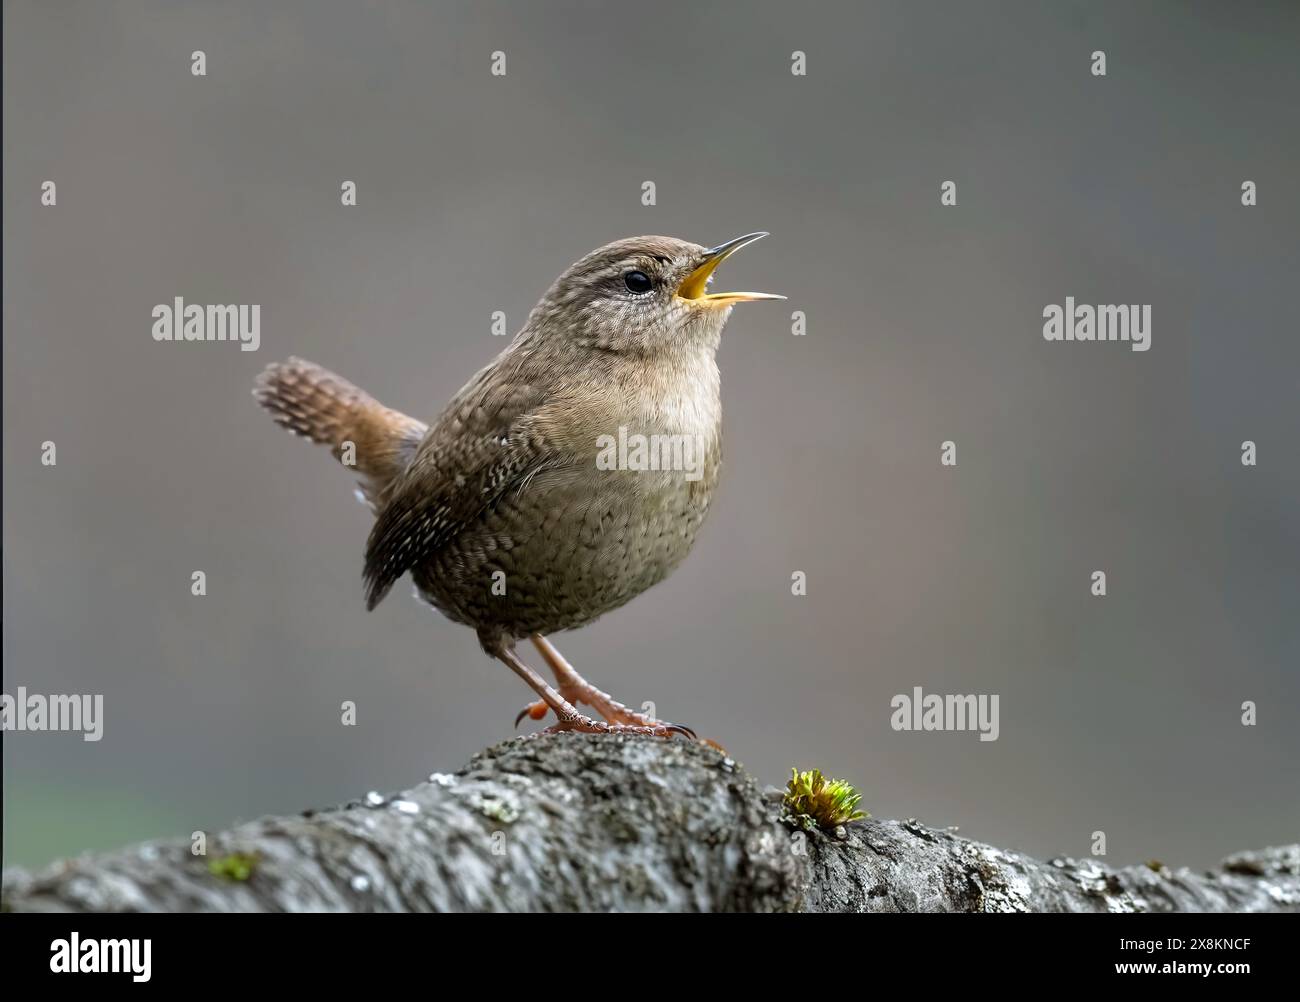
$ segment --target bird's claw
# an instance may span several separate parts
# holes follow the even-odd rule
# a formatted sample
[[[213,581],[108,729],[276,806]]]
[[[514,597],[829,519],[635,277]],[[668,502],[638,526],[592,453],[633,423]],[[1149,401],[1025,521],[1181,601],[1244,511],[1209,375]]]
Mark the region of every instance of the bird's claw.
[[[585,715],[563,719],[540,732],[542,734],[551,734],[567,732],[613,734],[631,734],[670,738],[679,733],[694,740],[694,732],[675,724],[629,724],[598,721]]]
[[[515,718],[514,725],[517,729],[522,720],[526,716],[533,720],[540,720],[544,718],[549,708],[545,701],[539,700],[525,706]]]

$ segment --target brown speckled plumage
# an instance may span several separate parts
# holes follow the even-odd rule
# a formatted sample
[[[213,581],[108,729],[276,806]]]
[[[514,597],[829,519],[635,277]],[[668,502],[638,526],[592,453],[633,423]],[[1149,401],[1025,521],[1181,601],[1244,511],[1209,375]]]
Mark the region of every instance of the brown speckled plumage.
[[[329,446],[338,458],[348,440],[356,444],[356,465],[377,517],[366,548],[366,605],[373,608],[404,573],[410,572],[420,594],[451,619],[474,627],[485,650],[512,664],[515,640],[580,626],[619,606],[664,578],[687,555],[710,506],[721,462],[721,416],[716,349],[732,305],[707,296],[682,295],[687,277],[720,256],[700,246],[665,237],[641,237],[615,242],[580,259],[554,282],[509,347],[470,380],[430,427],[385,407],[344,379],[297,358],[267,367],[254,393],[283,426]],[[601,469],[596,462],[601,436],[618,436],[621,428],[629,435],[687,436],[702,450],[703,466],[672,470]],[[625,276],[637,270],[654,282],[654,289],[636,295]]]

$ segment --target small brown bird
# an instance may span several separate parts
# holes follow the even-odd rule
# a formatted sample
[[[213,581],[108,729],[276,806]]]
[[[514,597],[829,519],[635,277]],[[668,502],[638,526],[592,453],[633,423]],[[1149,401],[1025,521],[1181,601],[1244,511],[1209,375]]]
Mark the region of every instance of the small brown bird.
[[[384,406],[354,385],[313,363],[292,358],[261,373],[254,394],[280,425],[321,444],[362,474],[361,490],[377,516],[367,544],[364,573],[368,609],[376,605],[404,573],[410,572],[420,595],[452,620],[474,627],[485,652],[509,665],[541,698],[520,713],[540,720],[550,707],[560,721],[552,730],[692,735],[689,730],[637,713],[580,677],[545,636],[589,623],[662,580],[685,557],[708,510],[718,478],[721,453],[721,418],[716,350],[734,303],[785,297],[753,292],[708,293],[714,269],[731,254],[767,234],[759,231],[711,248],[657,235],[618,240],[584,256],[555,280],[510,345],[463,387],[431,426]],[[554,689],[516,654],[516,641],[529,636],[557,678]],[[605,722],[578,713],[577,703],[592,707]]]

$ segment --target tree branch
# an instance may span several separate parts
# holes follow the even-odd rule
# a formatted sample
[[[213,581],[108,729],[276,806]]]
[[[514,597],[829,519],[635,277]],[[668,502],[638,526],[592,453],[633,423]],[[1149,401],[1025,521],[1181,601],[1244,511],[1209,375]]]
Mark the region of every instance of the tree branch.
[[[861,820],[836,833],[794,832],[779,821],[779,795],[764,792],[734,761],[706,746],[682,740],[563,734],[510,741],[480,753],[457,775],[440,775],[396,797],[373,796],[335,809],[260,819],[208,837],[207,856],[194,856],[187,840],[161,841],[55,864],[35,875],[12,869],[3,874],[3,908],[14,911],[425,911],[429,910],[1030,911],[1300,911],[1300,845],[1238,854],[1209,874],[1145,865],[1113,871],[1091,859],[1041,862],[909,822]]]

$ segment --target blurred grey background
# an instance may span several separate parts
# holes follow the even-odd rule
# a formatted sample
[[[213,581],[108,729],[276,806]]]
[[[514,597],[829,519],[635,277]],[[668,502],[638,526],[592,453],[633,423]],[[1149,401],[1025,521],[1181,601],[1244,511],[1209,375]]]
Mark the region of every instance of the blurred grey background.
[[[876,817],[914,817],[1038,855],[1087,855],[1094,830],[1107,833],[1110,861],[1208,865],[1232,850],[1296,840],[1300,635],[1296,263],[1300,11],[1295,5],[990,3],[5,3],[4,8],[4,690],[104,694],[105,739],[30,733],[4,737],[4,863],[22,863],[410,786],[505,737],[529,692],[460,628],[411,600],[408,584],[367,615],[359,575],[369,516],[329,455],[277,430],[248,394],[264,364],[297,353],[342,372],[390,404],[426,419],[500,348],[489,318],[504,309],[513,332],[554,275],[591,248],[623,235],[660,232],[708,244],[760,227],[774,236],[725,265],[725,285],[785,292],[789,304],[737,309],[721,349],[727,454],[721,496],[693,554],[669,581],[558,645],[597,684],[719,740],[765,782],[782,784],[795,764],[853,780]],[[178,295],[193,303],[261,303],[263,348],[153,342],[150,309]],[[1041,310],[1065,299],[1153,305],[1153,348],[1043,342]],[[929,693],[999,693],[1001,737],[891,731],[889,699],[920,685]],[[1108,571],[1108,597],[1088,594],[1093,569]],[[1259,467],[1241,467],[1242,440],[1258,441]],[[942,440],[957,441],[958,468],[940,467]],[[358,727],[340,726],[340,702],[358,702]],[[940,206],[942,181],[958,182],[958,207]],[[341,181],[358,183],[359,205],[340,206]],[[1259,185],[1258,208],[1239,204],[1244,179]],[[793,309],[807,311],[808,336],[790,336]],[[1108,76],[1089,74],[1092,50],[1106,50]],[[1242,701],[1258,703],[1259,726],[1241,726]],[[38,204],[45,179],[57,181],[57,207]],[[807,77],[791,76],[791,51],[807,52]],[[808,573],[807,597],[790,595],[792,571]],[[489,75],[492,51],[507,52],[507,76]],[[192,571],[207,572],[208,596],[190,595]],[[57,467],[40,465],[42,441],[57,442]],[[207,53],[207,77],[190,76],[194,49]],[[658,205],[640,205],[642,181],[657,183]]]

